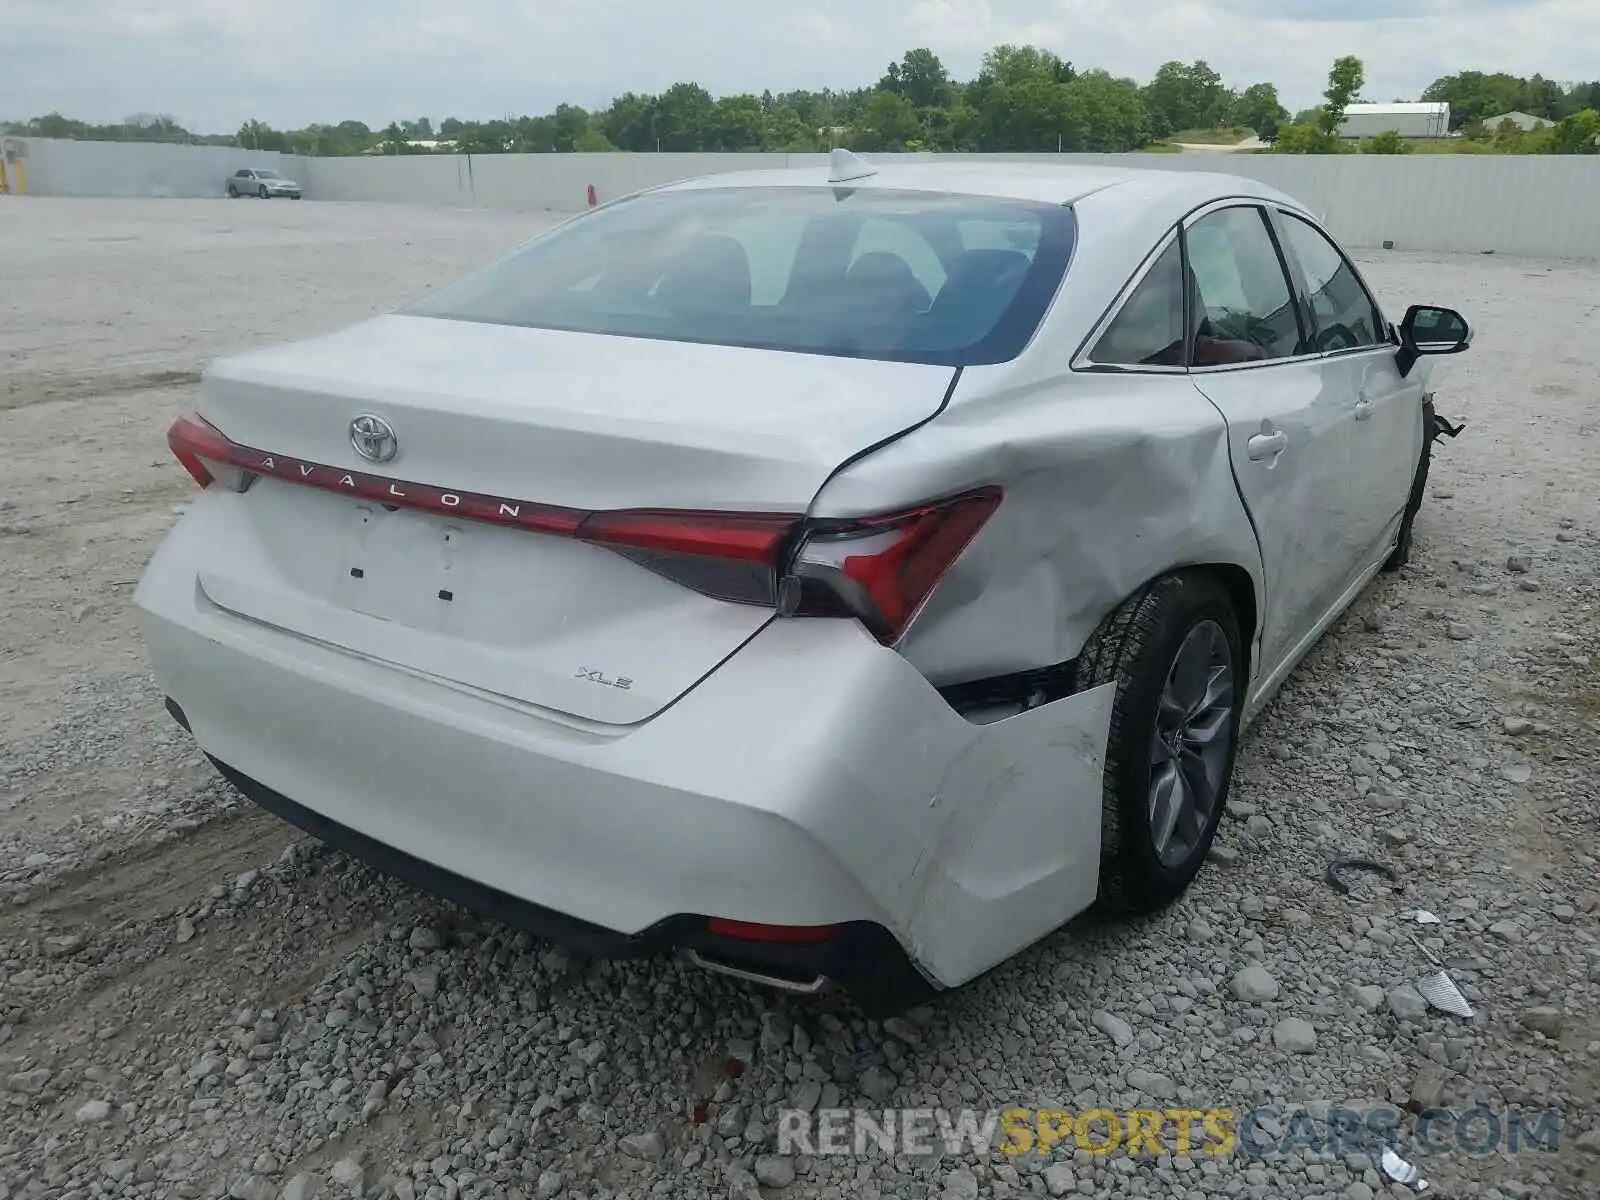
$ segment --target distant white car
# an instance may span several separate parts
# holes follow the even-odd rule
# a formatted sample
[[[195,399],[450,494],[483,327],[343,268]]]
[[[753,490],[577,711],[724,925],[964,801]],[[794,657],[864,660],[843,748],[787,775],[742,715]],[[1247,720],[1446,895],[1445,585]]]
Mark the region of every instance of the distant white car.
[[[803,992],[840,980],[872,1011],[887,1012],[972,979],[1099,900],[1117,910],[1151,910],[1176,898],[1200,869],[1224,808],[1240,728],[1381,566],[1404,561],[1434,431],[1418,357],[1466,349],[1468,324],[1450,309],[1414,307],[1393,327],[1349,260],[1297,202],[1254,181],[1202,173],[967,164],[869,167],[841,153],[829,168],[734,175],[672,185],[586,213],[411,308],[329,336],[216,362],[169,441],[203,492],[152,559],[135,597],[168,706],[228,778],[265,808],[405,878],[588,953],[622,956],[678,948],[703,966]]]
[[[244,168],[236,171],[228,180],[226,188],[229,197],[254,196],[263,199],[283,197],[299,200],[303,194],[300,183],[285,178],[278,173],[268,169],[252,169]]]

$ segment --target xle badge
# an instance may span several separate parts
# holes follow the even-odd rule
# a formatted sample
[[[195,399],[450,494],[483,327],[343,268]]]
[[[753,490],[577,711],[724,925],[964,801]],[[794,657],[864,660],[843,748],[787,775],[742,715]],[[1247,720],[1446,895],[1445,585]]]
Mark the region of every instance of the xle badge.
[[[603,671],[581,668],[575,673],[575,678],[609,687],[625,690],[631,690],[633,680],[619,677],[615,678],[608,677]]]

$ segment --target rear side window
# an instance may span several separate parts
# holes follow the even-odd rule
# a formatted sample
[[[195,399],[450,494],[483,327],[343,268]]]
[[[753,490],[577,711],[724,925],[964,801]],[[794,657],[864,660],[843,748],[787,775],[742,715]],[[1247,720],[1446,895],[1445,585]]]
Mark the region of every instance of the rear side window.
[[[1076,223],[1069,207],[994,198],[872,188],[709,188],[650,194],[588,213],[527,244],[505,259],[411,307],[409,315],[581,332],[957,366],[1008,361],[1028,343],[1060,283],[1073,247]]]
[[[1308,295],[1317,324],[1317,349],[1334,350],[1377,345],[1385,341],[1386,331],[1376,304],[1342,253],[1322,232],[1300,218],[1284,212],[1281,224],[1288,245],[1306,278]]]
[[[1131,294],[1089,355],[1095,364],[1123,366],[1163,366],[1182,367],[1184,363],[1183,280],[1180,245],[1175,236]]]

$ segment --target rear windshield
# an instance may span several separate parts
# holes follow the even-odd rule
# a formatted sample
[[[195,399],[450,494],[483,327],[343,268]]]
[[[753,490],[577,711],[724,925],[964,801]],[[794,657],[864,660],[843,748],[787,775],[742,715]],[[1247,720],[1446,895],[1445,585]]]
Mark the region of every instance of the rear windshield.
[[[583,215],[408,310],[410,315],[528,327],[956,366],[1007,361],[1026,345],[1063,276],[1076,230],[1070,207],[972,196],[869,189],[776,187],[713,189],[649,194]]]

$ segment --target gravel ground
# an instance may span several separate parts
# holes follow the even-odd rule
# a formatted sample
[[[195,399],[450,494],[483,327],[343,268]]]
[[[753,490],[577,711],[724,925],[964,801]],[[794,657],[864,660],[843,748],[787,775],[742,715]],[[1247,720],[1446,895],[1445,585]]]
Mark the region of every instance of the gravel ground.
[[[0,200],[0,578],[0,887],[0,1200],[12,1197],[832,1197],[1083,1196],[1365,1198],[1399,1190],[1364,1155],[1300,1144],[1276,1156],[1013,1154],[777,1158],[777,1114],[792,1107],[1274,1107],[1280,1122],[1349,1104],[1564,1111],[1559,1149],[1417,1158],[1440,1195],[1510,1198],[1588,1196],[1600,1189],[1600,968],[1595,791],[1600,724],[1599,346],[1600,267],[1487,258],[1368,255],[1363,262],[1388,300],[1458,303],[1480,323],[1478,346],[1439,367],[1440,409],[1469,427],[1439,450],[1412,567],[1375,585],[1310,657],[1247,737],[1217,855],[1186,899],[1159,917],[1118,925],[1086,917],[965,990],[899,1022],[868,1023],[838,999],[796,1002],[661,963],[585,964],[392,883],[240,802],[160,711],[126,603],[143,561],[189,492],[162,439],[211,355],[329,327],[384,308],[488,258],[543,225],[543,217],[370,206],[22,200]],[[1423,936],[1477,1010],[1468,1020],[1426,1008],[1409,988],[1428,968],[1406,934]],[[1403,892],[1363,883],[1343,898],[1321,880],[1329,861],[1347,853],[1381,857],[1400,868]],[[1402,915],[1420,906],[1443,919],[1423,928]]]

